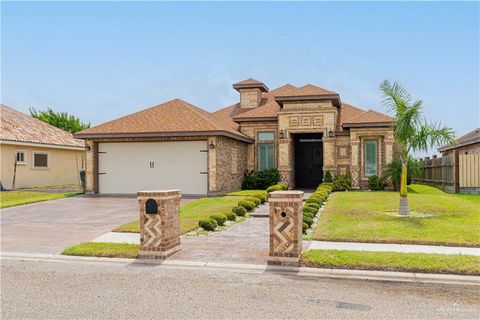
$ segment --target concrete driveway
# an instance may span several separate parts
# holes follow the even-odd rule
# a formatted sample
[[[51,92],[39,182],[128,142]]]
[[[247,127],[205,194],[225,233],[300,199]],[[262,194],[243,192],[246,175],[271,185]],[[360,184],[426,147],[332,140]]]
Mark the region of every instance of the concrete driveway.
[[[75,197],[42,202],[2,209],[0,217],[1,221],[1,252],[10,252],[59,254],[67,247],[82,242],[89,241],[121,224],[137,219],[139,217],[137,199],[135,198],[77,196]],[[182,199],[181,204],[186,203],[194,199]]]

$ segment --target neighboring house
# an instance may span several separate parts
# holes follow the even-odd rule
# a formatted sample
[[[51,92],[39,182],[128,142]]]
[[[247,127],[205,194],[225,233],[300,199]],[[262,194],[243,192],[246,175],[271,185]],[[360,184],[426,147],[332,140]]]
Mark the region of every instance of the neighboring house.
[[[133,193],[145,189],[180,188],[184,194],[215,194],[241,188],[244,170],[279,169],[283,181],[291,187],[315,187],[321,182],[327,169],[334,174],[352,173],[354,188],[366,188],[369,176],[382,174],[385,164],[391,161],[394,151],[394,141],[391,117],[372,110],[365,111],[356,107],[343,103],[337,93],[311,85],[297,87],[288,84],[272,90],[258,80],[249,79],[232,85],[240,94],[240,102],[213,113],[207,112],[184,101],[176,99],[88,129],[76,134],[75,137],[85,139],[87,146],[87,191],[99,193]]]
[[[73,138],[72,134],[41,121],[4,105],[1,105],[0,151],[1,155],[1,183],[4,188],[9,189],[57,186],[80,186],[79,171],[84,167],[85,147],[84,141]]]
[[[439,148],[438,151],[442,153],[442,156],[446,156],[454,154],[456,151],[459,155],[476,154],[480,154],[480,128],[478,128],[458,138],[457,138],[453,144]]]

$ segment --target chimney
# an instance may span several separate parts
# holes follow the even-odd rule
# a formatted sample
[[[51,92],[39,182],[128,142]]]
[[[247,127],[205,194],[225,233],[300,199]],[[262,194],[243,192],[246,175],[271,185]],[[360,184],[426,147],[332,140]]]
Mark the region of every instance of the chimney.
[[[255,108],[260,106],[262,98],[262,92],[268,92],[268,87],[263,83],[255,79],[249,78],[249,79],[235,83],[232,87],[240,93],[240,104],[241,108]]]

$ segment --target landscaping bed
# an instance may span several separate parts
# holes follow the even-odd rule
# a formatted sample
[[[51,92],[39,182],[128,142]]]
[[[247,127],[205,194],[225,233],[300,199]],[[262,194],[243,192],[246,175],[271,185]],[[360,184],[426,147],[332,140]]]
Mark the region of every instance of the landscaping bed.
[[[480,246],[480,211],[478,207],[480,200],[480,196],[469,196],[444,193],[438,189],[422,185],[411,185],[409,189],[409,203],[412,213],[411,217],[399,217],[394,214],[398,207],[399,197],[398,192],[378,191],[334,192],[323,210],[313,234],[313,240],[390,243],[402,243],[465,246],[471,247]]]
[[[2,191],[0,194],[0,208],[4,208],[32,203],[51,200],[64,198],[71,197],[82,193],[78,192],[74,192],[54,193],[47,192],[29,191]]]
[[[475,256],[461,255],[432,254],[414,253],[378,252],[336,250],[310,250],[302,253],[302,265],[310,267],[371,270],[434,273],[442,273],[472,275],[480,275],[480,257]]]

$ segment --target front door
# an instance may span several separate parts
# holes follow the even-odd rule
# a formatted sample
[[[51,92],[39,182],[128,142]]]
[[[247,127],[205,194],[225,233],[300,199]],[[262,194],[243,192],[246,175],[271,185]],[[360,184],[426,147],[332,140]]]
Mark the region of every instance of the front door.
[[[306,188],[317,187],[323,180],[323,147],[322,134],[300,134],[295,136],[295,181],[296,187],[308,187]]]

